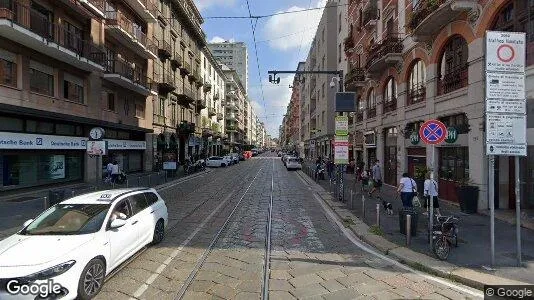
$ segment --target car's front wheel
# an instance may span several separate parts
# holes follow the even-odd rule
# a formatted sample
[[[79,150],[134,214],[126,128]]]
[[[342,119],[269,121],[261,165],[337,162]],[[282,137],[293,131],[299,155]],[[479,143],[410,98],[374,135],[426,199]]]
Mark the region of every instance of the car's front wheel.
[[[221,167],[225,167],[227,166],[223,163],[222,162]]]
[[[78,299],[87,300],[94,298],[100,291],[104,282],[105,276],[105,264],[102,259],[94,258],[88,263],[82,272],[79,280],[78,289]]]
[[[163,220],[159,220],[156,224],[154,229],[152,245],[153,243],[154,245],[159,243],[163,240],[165,235],[164,224]]]

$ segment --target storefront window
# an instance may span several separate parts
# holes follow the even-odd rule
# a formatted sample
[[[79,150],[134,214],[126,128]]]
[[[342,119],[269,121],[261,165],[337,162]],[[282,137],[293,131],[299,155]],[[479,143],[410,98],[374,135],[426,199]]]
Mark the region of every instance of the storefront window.
[[[450,148],[440,148],[440,168],[439,173],[440,179],[458,182],[469,178],[469,166],[468,147],[452,147]]]
[[[24,121],[21,119],[0,116],[0,131],[13,131],[20,132],[24,130]]]
[[[440,118],[440,121],[444,123],[447,127],[454,127],[457,131],[458,134],[464,134],[469,132],[469,126],[467,116],[464,114],[456,114],[458,115],[453,115],[445,117]]]
[[[53,134],[54,132],[54,123],[48,122],[30,120],[26,120],[26,131],[32,133]]]

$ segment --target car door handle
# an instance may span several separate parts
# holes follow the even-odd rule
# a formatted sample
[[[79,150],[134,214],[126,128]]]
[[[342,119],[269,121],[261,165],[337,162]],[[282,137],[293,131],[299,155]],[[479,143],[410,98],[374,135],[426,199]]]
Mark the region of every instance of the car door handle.
[[[139,222],[137,220],[133,222],[132,225],[134,225]]]
[[[154,214],[155,210],[153,210],[149,213]]]

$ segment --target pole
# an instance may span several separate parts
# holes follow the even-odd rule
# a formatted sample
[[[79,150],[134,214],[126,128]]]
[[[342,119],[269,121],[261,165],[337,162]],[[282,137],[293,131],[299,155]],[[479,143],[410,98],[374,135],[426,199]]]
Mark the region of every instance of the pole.
[[[380,204],[377,203],[376,206],[376,224],[379,228],[380,226]]]
[[[353,210],[353,191],[351,188],[350,193],[350,209]]]
[[[489,197],[490,221],[490,239],[491,267],[495,267],[495,241],[494,228],[495,224],[494,219],[494,196],[495,198],[494,191],[494,173],[495,157],[492,155],[490,155],[489,160],[489,184],[488,182]]]
[[[521,182],[520,177],[520,169],[519,158],[517,155],[515,158],[515,177],[516,183],[515,182],[516,205],[516,232],[517,254],[517,262],[518,266],[522,266],[521,240],[521,222],[520,199],[520,193],[521,189],[520,186]]]
[[[406,245],[409,246],[410,246],[411,242],[411,215],[409,214],[407,215],[406,216],[406,238],[407,236]]]
[[[434,196],[430,195],[429,200],[429,206],[428,204],[429,210],[429,247],[432,252],[433,248],[433,240],[432,236],[433,228],[433,216],[434,212],[433,201],[433,197]],[[432,153],[431,170],[431,180],[434,181],[435,157],[435,146],[436,145],[432,144],[431,149]]]
[[[365,197],[362,193],[362,217],[364,221],[365,219]]]

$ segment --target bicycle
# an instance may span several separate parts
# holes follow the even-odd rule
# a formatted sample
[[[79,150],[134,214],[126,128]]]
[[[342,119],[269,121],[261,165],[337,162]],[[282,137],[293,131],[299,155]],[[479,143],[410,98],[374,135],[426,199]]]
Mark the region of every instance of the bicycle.
[[[451,244],[458,248],[458,228],[457,224],[459,219],[453,216],[436,216],[436,224],[434,224],[432,232],[433,246],[433,250],[437,257],[441,260],[446,260],[450,252]]]

